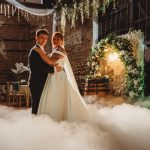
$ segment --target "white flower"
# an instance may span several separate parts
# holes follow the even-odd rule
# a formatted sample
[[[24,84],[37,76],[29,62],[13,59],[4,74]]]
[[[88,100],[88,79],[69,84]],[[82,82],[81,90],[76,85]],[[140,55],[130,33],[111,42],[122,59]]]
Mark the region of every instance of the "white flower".
[[[92,51],[95,51],[95,49],[96,48],[92,47]]]
[[[128,60],[130,63],[132,60],[132,58],[129,57]]]
[[[105,42],[108,42],[108,38],[107,39],[106,37]]]
[[[131,73],[135,73],[135,69],[130,69],[129,73],[130,72]]]
[[[95,62],[92,62],[92,66],[96,65],[95,64]]]
[[[120,53],[120,55],[125,55],[125,51],[122,50]]]
[[[98,58],[99,57],[98,53],[95,53],[95,57]]]
[[[139,85],[138,84],[138,80],[133,80],[135,86]]]
[[[129,96],[132,98],[134,98],[135,94],[132,90],[130,93],[129,91]]]
[[[130,70],[130,73],[137,74],[138,73],[137,69],[133,68],[135,69]]]
[[[99,65],[96,65],[95,69],[98,70],[99,70]]]
[[[124,58],[126,60],[130,57],[127,55],[125,55]]]
[[[126,68],[130,71],[132,69],[132,65],[130,65]]]
[[[139,89],[138,87],[139,91],[143,89],[143,87],[139,87]]]

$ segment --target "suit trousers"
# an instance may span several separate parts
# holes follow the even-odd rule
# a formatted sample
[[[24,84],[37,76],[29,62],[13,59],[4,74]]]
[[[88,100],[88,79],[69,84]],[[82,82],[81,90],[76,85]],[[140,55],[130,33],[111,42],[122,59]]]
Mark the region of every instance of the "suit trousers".
[[[41,96],[43,89],[43,87],[31,87],[30,85],[30,90],[32,98],[32,105],[31,103],[32,107],[32,114],[37,114],[38,110],[38,108]]]

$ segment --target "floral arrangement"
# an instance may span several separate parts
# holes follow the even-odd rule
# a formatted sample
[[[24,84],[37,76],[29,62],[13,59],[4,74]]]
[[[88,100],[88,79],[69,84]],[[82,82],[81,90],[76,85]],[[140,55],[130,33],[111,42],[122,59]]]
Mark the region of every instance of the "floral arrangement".
[[[143,55],[144,53],[143,52],[145,47],[144,40],[144,36],[143,32],[140,31],[142,30],[133,30],[135,31],[130,31],[126,34],[120,36],[122,37],[129,40],[132,45],[132,49],[135,55],[135,56],[138,60],[139,61],[143,60],[144,55]]]
[[[101,66],[100,61],[106,54],[108,50],[108,49],[112,49],[118,53],[120,59],[123,63],[125,67],[125,93],[132,98],[134,98],[143,97],[144,95],[144,65],[142,61],[138,65],[137,61],[132,52],[133,51],[132,49],[133,47],[131,43],[128,39],[111,34],[106,38],[101,40],[100,42],[93,46],[90,52],[90,53],[87,65],[88,65],[90,71],[88,76],[86,77],[89,78],[97,78],[98,74],[97,76],[98,71]]]
[[[54,9],[55,11],[60,13],[61,15],[61,27],[62,31],[65,31],[66,20],[70,21],[71,25],[71,27],[75,27],[76,24],[75,24],[78,19],[80,18],[83,25],[85,18],[89,19],[91,13],[97,16],[99,10],[103,12],[105,12],[106,9],[113,0],[73,0],[73,2],[70,2],[66,0],[59,0],[57,4],[55,5]]]
[[[15,63],[15,65],[16,69],[11,68],[11,71],[16,74],[20,74],[26,71],[29,71],[29,68],[28,67],[23,65],[23,63],[17,63],[19,62]]]
[[[15,77],[13,80],[19,81],[21,78],[21,76],[19,76],[25,72],[29,72],[30,70],[28,66],[24,66],[24,64],[22,63],[17,63],[19,62],[15,63],[15,68],[11,68],[11,71],[15,74],[14,78]]]

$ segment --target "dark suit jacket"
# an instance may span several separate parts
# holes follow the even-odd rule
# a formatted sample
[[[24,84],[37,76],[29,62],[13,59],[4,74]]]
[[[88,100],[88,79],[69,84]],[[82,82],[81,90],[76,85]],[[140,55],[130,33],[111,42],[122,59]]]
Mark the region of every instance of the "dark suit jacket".
[[[36,50],[31,49],[28,59],[29,63],[30,71],[30,75],[29,79],[30,85],[29,83],[31,89],[32,88],[36,88],[40,87],[38,88],[43,88],[45,84],[46,78],[47,80],[48,73],[54,73],[54,67],[49,65],[44,62],[38,53],[39,52],[34,51]]]

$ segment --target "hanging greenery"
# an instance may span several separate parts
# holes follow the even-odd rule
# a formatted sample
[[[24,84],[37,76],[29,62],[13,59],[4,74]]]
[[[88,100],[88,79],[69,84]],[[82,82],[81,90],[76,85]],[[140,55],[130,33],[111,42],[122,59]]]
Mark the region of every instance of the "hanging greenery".
[[[88,62],[88,66],[90,71],[88,77],[86,78],[97,78],[98,71],[101,66],[100,61],[105,55],[107,52],[109,47],[110,48],[111,48],[117,52],[121,61],[122,61],[125,66],[126,75],[125,76],[125,81],[126,79],[125,86],[125,93],[132,98],[144,97],[144,63],[142,62],[139,64],[137,64],[136,59],[133,55],[132,52],[132,46],[129,40],[126,39],[122,37],[118,37],[114,35],[110,34],[107,38],[103,39],[91,49],[89,58]]]
[[[100,11],[104,13],[106,9],[109,5],[112,2],[116,0],[58,0],[58,1],[56,4],[53,8],[53,10],[59,13],[61,17],[61,28],[63,32],[65,31],[66,21],[68,21],[72,24],[71,25],[72,28],[76,26],[76,22],[79,18],[81,20],[82,24],[84,23],[85,19],[89,19],[91,15],[95,15],[96,16],[98,15],[98,11]],[[3,14],[4,12],[4,15],[9,17],[14,15],[17,14],[18,18],[18,22],[20,18],[20,16],[23,16],[28,21],[31,14],[26,11],[27,10],[22,10],[21,8],[13,6],[6,4],[0,4],[0,13]]]
[[[71,27],[75,27],[76,25],[76,20],[77,22],[79,15],[82,23],[83,24],[85,20],[85,19],[89,19],[90,15],[93,15],[91,14],[98,16],[98,11],[106,12],[105,11],[106,9],[113,0],[74,0],[71,2],[67,0],[59,0],[54,9],[56,12],[61,13],[61,27],[62,31],[65,31],[66,20],[70,21],[71,25]]]

